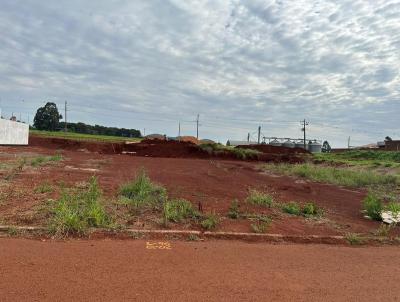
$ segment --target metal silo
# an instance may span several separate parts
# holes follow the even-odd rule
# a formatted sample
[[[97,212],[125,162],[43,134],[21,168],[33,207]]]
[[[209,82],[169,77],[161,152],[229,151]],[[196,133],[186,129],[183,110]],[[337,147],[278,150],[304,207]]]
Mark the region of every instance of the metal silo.
[[[296,142],[295,147],[298,148],[303,148],[304,150],[304,141],[302,140],[300,140]],[[307,143],[306,145],[306,150],[307,148]]]
[[[322,145],[315,140],[314,142],[310,141],[308,144],[308,150],[312,153],[321,153],[322,147]]]
[[[273,140],[269,143],[269,144],[273,146],[282,146],[282,143],[276,139],[275,139]]]
[[[289,139],[283,143],[283,146],[286,147],[291,148],[295,148],[295,143],[293,142]]]

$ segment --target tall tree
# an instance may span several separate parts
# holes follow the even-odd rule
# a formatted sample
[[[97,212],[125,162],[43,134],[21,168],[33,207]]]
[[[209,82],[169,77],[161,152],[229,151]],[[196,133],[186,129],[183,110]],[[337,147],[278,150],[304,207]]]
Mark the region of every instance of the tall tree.
[[[62,119],[62,115],[59,114],[56,104],[52,102],[47,102],[45,106],[38,109],[34,118],[34,127],[39,130],[55,131],[59,126],[59,120]]]
[[[331,147],[328,141],[324,141],[322,147],[322,152],[327,153],[331,152]]]

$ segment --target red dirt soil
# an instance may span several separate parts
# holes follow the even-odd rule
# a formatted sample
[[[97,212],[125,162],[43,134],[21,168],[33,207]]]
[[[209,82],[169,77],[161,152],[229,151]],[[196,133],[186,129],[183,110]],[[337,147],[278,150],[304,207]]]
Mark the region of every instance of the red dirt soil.
[[[127,154],[137,156],[155,157],[176,158],[213,158],[235,160],[241,160],[233,152],[225,151],[220,151],[217,153],[210,153],[191,142],[183,141],[169,141],[153,139],[146,139],[138,143],[114,143],[78,141],[69,139],[55,138],[49,138],[34,136],[30,136],[30,146],[39,146],[43,148],[70,150],[76,151],[84,149],[92,152],[96,152],[102,154]],[[260,146],[248,146],[254,150],[258,148],[263,153],[247,160],[268,162],[288,162],[295,163],[304,161],[297,149],[293,149],[284,147]]]
[[[15,176],[9,187],[2,189],[9,197],[6,202],[0,203],[0,218],[7,222],[20,225],[42,225],[46,223],[46,218],[36,213],[48,198],[56,199],[59,192],[39,194],[32,191],[38,186],[46,182],[57,188],[61,182],[67,186],[73,186],[88,180],[91,175],[96,175],[108,200],[115,199],[120,185],[133,179],[140,169],[145,169],[152,180],[165,186],[171,198],[184,198],[192,202],[197,207],[200,203],[205,213],[214,211],[222,217],[218,231],[227,231],[250,232],[251,221],[247,219],[230,220],[226,216],[233,199],[239,200],[241,212],[271,214],[274,220],[267,233],[278,233],[296,235],[306,234],[313,235],[335,235],[350,232],[368,234],[379,227],[379,223],[365,219],[361,211],[361,202],[366,194],[366,190],[353,190],[325,184],[314,183],[290,177],[269,175],[259,169],[258,163],[210,159],[137,157],[133,156],[100,154],[83,151],[68,151],[74,142],[70,142],[62,152],[64,160],[55,164],[37,168],[27,167]],[[324,219],[314,220],[291,216],[265,208],[252,206],[245,202],[249,188],[270,192],[280,202],[296,201],[302,203],[313,201],[325,211]],[[20,154],[54,154],[58,148],[51,149],[46,147],[0,147],[1,160],[11,159]],[[133,227],[159,228],[161,227],[145,218],[132,218],[128,223]],[[197,227],[192,225],[170,225],[175,228],[182,229]],[[4,175],[0,170],[0,178]]]
[[[146,250],[146,241],[87,240],[56,241],[44,242],[33,240],[7,239],[2,238],[0,242],[1,275],[0,284],[1,301],[174,301],[336,301],[400,301],[400,288],[398,280],[400,263],[399,249],[395,247],[381,247],[355,248],[319,245],[291,245],[251,244],[235,241],[219,241],[191,242],[171,241],[171,250]]]

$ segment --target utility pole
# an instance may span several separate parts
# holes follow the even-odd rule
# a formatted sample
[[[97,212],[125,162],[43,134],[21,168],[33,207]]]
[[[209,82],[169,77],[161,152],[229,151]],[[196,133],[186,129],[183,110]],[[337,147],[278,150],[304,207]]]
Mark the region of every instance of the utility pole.
[[[181,123],[179,122],[178,136],[179,142],[181,139]]]
[[[301,123],[302,127],[303,125],[302,130],[304,134],[304,149],[307,150],[306,145],[306,126],[310,124],[304,119],[305,120],[301,121]]]
[[[197,114],[196,124],[197,126],[197,133],[196,137],[198,140],[199,136],[199,114]]]
[[[261,132],[261,126],[259,126],[258,129],[258,144],[260,144]]]
[[[65,111],[64,121],[65,123],[64,131],[66,134],[67,130],[67,101],[65,101],[65,109],[64,107]]]
[[[350,135],[348,138],[348,149],[350,149]]]
[[[247,140],[248,143],[250,140],[250,133],[248,133]]]

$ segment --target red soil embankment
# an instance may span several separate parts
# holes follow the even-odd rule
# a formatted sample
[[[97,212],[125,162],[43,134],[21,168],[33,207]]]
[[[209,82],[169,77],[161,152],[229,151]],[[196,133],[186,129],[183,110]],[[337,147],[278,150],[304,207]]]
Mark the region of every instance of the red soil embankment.
[[[153,139],[146,139],[138,143],[121,143],[99,142],[93,142],[59,138],[51,138],[32,136],[30,138],[30,145],[35,146],[56,149],[60,149],[72,151],[85,150],[102,154],[126,154],[138,156],[174,158],[213,158],[235,160],[242,159],[232,152],[228,151],[220,151],[217,153],[211,153],[190,142],[169,141]],[[300,153],[308,153],[301,149],[294,149],[282,147],[275,147],[264,145],[259,145],[255,146],[242,146],[239,148],[256,149],[263,153],[251,158],[246,158],[246,160],[269,162],[286,162],[295,163],[304,161]]]

